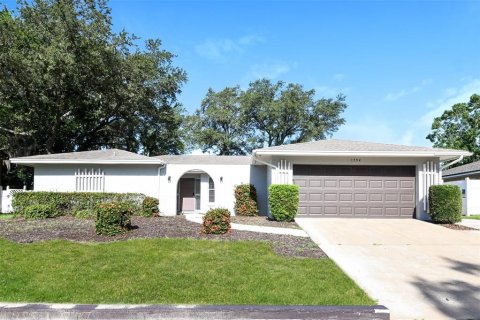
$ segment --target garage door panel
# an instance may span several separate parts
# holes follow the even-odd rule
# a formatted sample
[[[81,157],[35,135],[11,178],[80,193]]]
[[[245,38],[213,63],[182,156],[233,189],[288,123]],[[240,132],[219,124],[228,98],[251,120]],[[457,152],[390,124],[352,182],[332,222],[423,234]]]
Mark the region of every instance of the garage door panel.
[[[383,207],[370,207],[368,211],[368,214],[371,216],[383,216],[384,214],[384,212]]]
[[[413,194],[400,194],[400,201],[405,202],[413,202],[415,197],[415,195]]]
[[[323,201],[323,194],[321,193],[310,193],[308,197],[308,200],[311,201]]]
[[[358,192],[354,194],[354,201],[357,202],[364,202],[368,201],[368,194],[366,193],[358,193]]]
[[[369,217],[412,217],[415,209],[415,167],[371,166],[354,166],[294,165],[294,183],[300,186],[300,203],[299,214],[322,216]]]
[[[336,180],[329,179],[325,179],[324,182],[324,187],[327,188],[337,188],[338,186],[338,181]]]
[[[337,206],[326,206],[325,205],[324,210],[325,215],[337,215],[338,213]]]
[[[399,198],[398,194],[394,193],[386,193],[385,196],[385,201],[388,202],[398,202],[399,200]]]
[[[353,199],[353,194],[351,193],[340,193],[339,196],[339,201],[342,202],[351,202]]]
[[[387,189],[397,189],[399,184],[397,180],[385,180],[384,183],[384,188]]]
[[[325,193],[324,196],[324,201],[327,202],[331,201],[336,202],[338,199],[337,193]]]
[[[390,216],[399,216],[400,214],[400,208],[394,207],[389,207],[385,208],[385,215]]]
[[[381,180],[370,180],[369,183],[369,188],[372,189],[382,189],[383,187],[383,181]]]
[[[400,188],[405,189],[410,189],[414,188],[414,181],[410,180],[401,180],[400,183]]]

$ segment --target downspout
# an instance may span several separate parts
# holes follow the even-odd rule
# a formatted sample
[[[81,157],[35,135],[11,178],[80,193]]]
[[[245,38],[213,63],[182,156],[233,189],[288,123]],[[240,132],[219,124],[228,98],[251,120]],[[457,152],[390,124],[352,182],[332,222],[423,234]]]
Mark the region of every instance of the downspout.
[[[442,166],[441,169],[442,171],[447,168],[454,164],[455,164],[463,160],[464,156],[462,154],[459,158],[447,164]]]
[[[160,177],[161,169],[165,168],[166,166],[166,164],[164,163],[162,164],[158,167],[157,173],[158,171],[158,194],[157,192],[159,203],[159,213],[161,213],[160,210],[160,188],[161,182]]]

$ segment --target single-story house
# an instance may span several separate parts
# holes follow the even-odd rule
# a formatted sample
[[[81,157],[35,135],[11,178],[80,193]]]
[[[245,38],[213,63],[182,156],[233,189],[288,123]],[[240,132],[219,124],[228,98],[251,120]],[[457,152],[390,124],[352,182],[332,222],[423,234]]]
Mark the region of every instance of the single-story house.
[[[470,163],[442,171],[442,177],[445,183],[450,184],[458,185],[462,191],[463,201],[463,215],[471,215],[480,214],[480,161]]]
[[[428,209],[427,192],[430,185],[441,183],[441,162],[452,161],[471,154],[467,151],[332,139],[271,147],[254,150],[250,156],[170,155],[149,157],[115,149],[34,156],[9,159],[12,163],[34,167],[34,191],[138,192],[159,198],[161,215],[175,215],[179,213],[202,213],[213,207],[225,207],[233,212],[234,200],[234,185],[251,182],[257,188],[259,211],[263,214],[268,214],[268,185],[273,184],[296,184],[300,186],[299,215],[315,217],[408,218],[428,219]]]

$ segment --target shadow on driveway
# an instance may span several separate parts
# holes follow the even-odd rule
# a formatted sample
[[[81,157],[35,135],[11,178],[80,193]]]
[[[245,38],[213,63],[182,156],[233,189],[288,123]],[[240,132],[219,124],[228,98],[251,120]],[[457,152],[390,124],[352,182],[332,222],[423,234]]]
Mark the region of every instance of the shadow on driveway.
[[[442,312],[446,316],[450,318],[461,319],[480,319],[480,288],[467,282],[453,279],[449,281],[435,282],[420,277],[416,277],[412,284],[416,286],[427,300],[435,305],[438,311]],[[460,261],[449,258],[444,258],[450,265],[450,269],[463,273],[480,277],[480,265]]]

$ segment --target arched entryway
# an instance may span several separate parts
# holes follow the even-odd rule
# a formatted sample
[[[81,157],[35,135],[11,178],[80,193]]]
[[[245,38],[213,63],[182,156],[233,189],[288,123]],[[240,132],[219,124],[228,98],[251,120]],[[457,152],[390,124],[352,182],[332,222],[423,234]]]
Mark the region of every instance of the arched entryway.
[[[215,183],[211,176],[203,170],[189,170],[182,175],[178,181],[177,186],[177,213],[204,213],[215,204]]]

